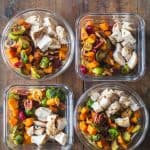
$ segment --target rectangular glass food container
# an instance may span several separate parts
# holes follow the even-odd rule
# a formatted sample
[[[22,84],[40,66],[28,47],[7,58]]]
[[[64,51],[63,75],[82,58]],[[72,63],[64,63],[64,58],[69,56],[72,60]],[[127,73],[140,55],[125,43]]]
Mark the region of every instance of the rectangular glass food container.
[[[144,75],[145,71],[145,23],[143,19],[143,18],[136,14],[128,13],[106,13],[102,14],[94,13],[90,13],[80,16],[76,22],[76,71],[82,80],[91,81],[134,81],[138,79]],[[102,76],[98,77],[90,75],[83,75],[80,70],[81,58],[80,60],[81,53],[80,36],[81,26],[86,23],[89,19],[93,19],[95,23],[96,22],[99,23],[103,20],[105,20],[111,23],[115,20],[113,19],[118,19],[122,21],[127,21],[131,23],[135,29],[136,46],[136,50],[138,59],[138,63],[135,69],[130,74],[126,75],[122,75]]]
[[[16,85],[10,86],[7,88],[6,89],[3,96],[4,96],[3,109],[3,129],[4,127],[3,134],[3,141],[9,149],[22,150],[33,150],[37,149],[50,150],[56,150],[60,149],[63,150],[67,150],[71,149],[73,142],[73,94],[72,92],[67,86],[59,84],[55,84],[55,85],[20,85]],[[60,87],[65,92],[66,96],[66,103],[65,101],[66,106],[65,117],[67,120],[67,125],[65,129],[65,134],[66,132],[68,136],[68,140],[66,145],[65,146],[61,146],[61,145],[55,142],[48,141],[47,144],[40,146],[40,147],[33,144],[26,145],[22,145],[13,147],[8,141],[8,137],[9,133],[8,126],[7,121],[8,123],[8,105],[7,100],[9,91],[10,91],[17,88],[18,89],[31,89],[36,88],[34,89],[42,88],[46,88],[49,87]]]

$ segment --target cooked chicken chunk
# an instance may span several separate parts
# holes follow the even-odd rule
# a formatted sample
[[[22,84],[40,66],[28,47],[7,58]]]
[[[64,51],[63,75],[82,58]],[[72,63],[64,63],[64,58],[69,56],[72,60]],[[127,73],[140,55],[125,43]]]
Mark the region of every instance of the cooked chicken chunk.
[[[123,127],[127,127],[126,128],[130,126],[130,122],[129,117],[124,117],[126,118],[119,118],[115,119],[115,123],[119,126]]]
[[[62,145],[65,145],[67,142],[67,134],[66,134],[62,132],[61,132],[56,135],[55,136],[55,140]]]
[[[61,26],[57,26],[56,28],[56,32],[59,40],[61,44],[67,44],[67,35],[64,28]]]
[[[47,121],[47,117],[52,114],[52,111],[50,109],[43,107],[38,107],[40,108],[36,109],[35,114],[38,119],[38,120],[46,122],[44,121]]]
[[[31,143],[33,143],[39,145],[45,144],[47,140],[47,135],[45,134],[41,135],[35,136],[31,136]]]
[[[66,118],[58,118],[57,121],[57,128],[60,132],[61,131],[66,127],[67,123],[67,122]]]

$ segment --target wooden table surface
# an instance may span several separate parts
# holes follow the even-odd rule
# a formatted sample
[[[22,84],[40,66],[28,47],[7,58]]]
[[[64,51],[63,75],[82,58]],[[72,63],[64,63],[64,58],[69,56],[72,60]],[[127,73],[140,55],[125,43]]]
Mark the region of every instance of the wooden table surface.
[[[131,12],[136,13],[140,15],[145,19],[146,25],[146,50],[147,64],[146,73],[144,77],[140,80],[135,82],[127,83],[129,82],[123,83],[128,85],[138,92],[143,99],[146,104],[148,109],[150,110],[150,49],[150,34],[149,36],[150,30],[150,0],[0,0],[0,33],[2,32],[3,28],[9,19],[18,12],[30,8],[42,8],[50,10],[55,12],[63,16],[69,23],[75,32],[75,22],[78,16],[86,12],[97,12],[101,13],[110,12]],[[2,130],[3,132],[2,123],[2,104],[3,102],[2,95],[4,88],[9,85],[16,84],[42,84],[61,83],[66,85],[72,89],[74,93],[75,98],[74,99],[74,103],[75,103],[83,91],[96,84],[96,82],[90,83],[84,82],[77,76],[75,72],[74,61],[67,70],[67,71],[58,77],[50,81],[43,82],[37,83],[39,82],[33,82],[22,79],[16,75],[10,70],[6,66],[3,62],[2,58],[0,56],[0,90],[1,98],[0,105],[1,103],[0,122],[0,150],[4,150],[6,149],[2,142]],[[149,150],[150,142],[149,144],[150,132],[149,130],[148,133],[144,141],[138,150]],[[75,141],[72,149],[77,150],[86,150],[83,145],[79,141],[75,135]]]

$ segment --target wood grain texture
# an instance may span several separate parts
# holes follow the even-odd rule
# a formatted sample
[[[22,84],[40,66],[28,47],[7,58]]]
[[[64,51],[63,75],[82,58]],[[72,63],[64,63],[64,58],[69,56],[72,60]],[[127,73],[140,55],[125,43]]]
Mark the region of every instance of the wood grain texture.
[[[140,14],[145,19],[147,28],[146,29],[146,34],[147,42],[146,46],[147,52],[146,50],[147,56],[147,68],[145,76],[140,80],[135,82],[129,83],[124,83],[131,87],[139,93],[147,105],[148,109],[150,109],[150,58],[149,60],[150,54],[149,50],[150,46],[150,27],[149,29],[150,23],[150,0],[0,0],[0,25],[1,23],[0,32],[1,33],[5,25],[6,21],[18,12],[30,8],[42,8],[50,10],[55,12],[63,16],[69,23],[75,32],[75,22],[78,16],[84,13],[89,12],[97,12],[101,13],[110,12],[131,12]],[[67,70],[67,71],[58,77],[50,81],[40,82],[32,82],[32,84],[44,84],[61,83],[65,84],[73,90],[74,94],[74,105],[77,100],[82,93],[84,88],[85,90],[98,82],[90,83],[84,82],[79,79],[75,72],[74,61],[73,62]],[[2,95],[3,91],[6,86],[16,84],[31,84],[31,81],[24,80],[16,75],[16,74],[6,67],[1,57],[0,58],[0,98]],[[143,143],[137,150],[149,150],[149,145],[150,131]],[[74,145],[72,149],[77,150],[83,150],[84,146],[80,143],[78,138],[75,135],[75,140]],[[0,108],[0,133],[2,133],[2,113]],[[6,149],[2,143],[2,136],[0,136],[0,150],[4,150]],[[2,107],[3,99],[1,98],[0,107]]]

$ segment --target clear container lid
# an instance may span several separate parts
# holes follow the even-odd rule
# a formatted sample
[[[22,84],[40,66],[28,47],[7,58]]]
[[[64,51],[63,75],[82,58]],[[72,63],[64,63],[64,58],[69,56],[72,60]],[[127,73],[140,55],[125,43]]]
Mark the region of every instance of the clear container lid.
[[[4,93],[3,114],[3,128],[4,126],[3,135],[3,140],[7,147],[11,149],[24,150],[31,149],[29,150],[38,149],[52,149],[50,150],[58,149],[67,150],[71,148],[73,143],[73,94],[72,92],[67,86],[63,85],[56,84],[54,85],[41,85],[43,86],[35,85],[15,85],[7,87]],[[19,90],[19,89],[23,90],[34,89],[40,89],[47,88],[49,87],[54,87],[58,88],[60,87],[66,95],[66,99],[65,103],[66,107],[65,111],[64,116],[65,117],[67,121],[67,125],[64,132],[67,134],[67,142],[65,146],[62,146],[56,142],[50,141],[49,140],[46,144],[39,146],[37,146],[33,144],[29,144],[17,145],[17,146],[13,144],[13,143],[8,140],[9,133],[8,116],[8,100],[7,102],[8,94],[9,92],[16,89]]]
[[[101,14],[97,13],[87,13],[87,14],[80,16],[76,22],[76,71],[80,78],[87,81],[133,81],[138,79],[144,75],[145,71],[145,23],[143,19],[143,18],[136,14],[128,13],[105,13]],[[104,20],[106,20],[106,22],[113,23],[115,19],[122,21],[126,21],[132,24],[132,25],[135,29],[136,47],[135,51],[136,51],[138,59],[138,63],[135,69],[130,73],[126,75],[116,74],[118,75],[106,76],[98,76],[88,75],[81,73],[80,69],[81,59],[81,47],[80,43],[81,39],[80,40],[81,27],[90,19],[94,20],[94,22],[99,23]]]
[[[141,128],[140,132],[136,134],[133,138],[131,143],[129,145],[128,150],[132,150],[137,148],[143,141],[145,137],[148,130],[149,124],[149,114],[146,107],[141,98],[136,92],[127,86],[123,84],[117,83],[101,83],[103,84],[98,84],[92,87],[84,92],[79,99],[75,108],[74,119],[74,126],[76,133],[80,140],[86,147],[87,149],[92,150],[97,150],[99,149],[95,147],[89,142],[88,142],[87,138],[83,135],[79,128],[79,113],[81,109],[81,107],[85,106],[85,104],[87,101],[88,96],[91,91],[96,91],[100,92],[107,88],[110,88],[114,90],[119,90],[123,91],[128,95],[132,96],[134,100],[135,103],[140,107],[141,115],[142,116],[140,119]]]

